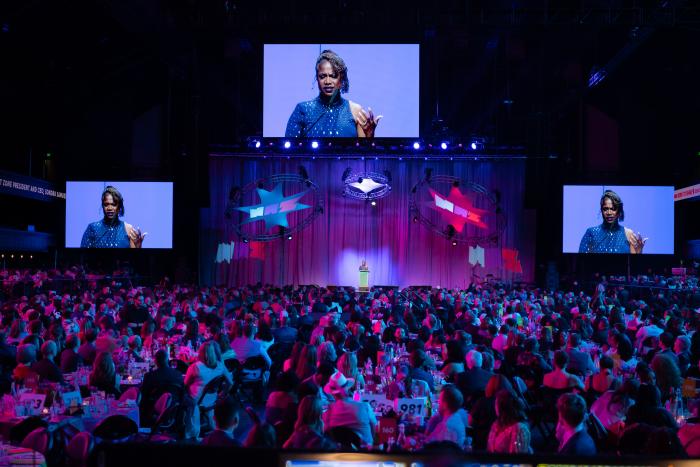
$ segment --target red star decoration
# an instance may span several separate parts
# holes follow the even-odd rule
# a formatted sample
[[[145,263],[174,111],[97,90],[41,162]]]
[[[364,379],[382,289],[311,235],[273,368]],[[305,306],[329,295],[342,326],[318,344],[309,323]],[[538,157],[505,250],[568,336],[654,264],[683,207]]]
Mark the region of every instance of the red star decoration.
[[[456,231],[461,233],[466,222],[479,228],[486,229],[488,228],[482,217],[488,212],[473,207],[470,200],[456,187],[452,186],[449,195],[445,197],[432,189],[429,189],[434,201],[431,205],[432,208],[438,210],[442,215],[443,219],[454,227]]]

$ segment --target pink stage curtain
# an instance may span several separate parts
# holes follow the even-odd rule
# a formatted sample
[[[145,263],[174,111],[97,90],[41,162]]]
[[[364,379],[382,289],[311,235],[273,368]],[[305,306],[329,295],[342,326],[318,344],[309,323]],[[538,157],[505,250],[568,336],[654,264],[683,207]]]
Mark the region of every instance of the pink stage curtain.
[[[200,279],[205,284],[243,285],[260,282],[278,285],[290,284],[347,285],[358,286],[358,266],[365,258],[370,269],[370,285],[425,285],[447,287],[465,287],[471,282],[473,273],[483,277],[489,274],[507,281],[519,280],[531,281],[533,276],[533,232],[524,232],[525,220],[523,206],[525,166],[523,161],[425,161],[389,159],[345,160],[292,160],[277,158],[251,158],[211,157],[210,162],[210,207],[201,212]],[[507,225],[496,246],[484,245],[486,266],[469,266],[467,245],[452,246],[451,242],[412,220],[409,209],[409,197],[412,186],[425,175],[425,168],[432,168],[432,173],[456,176],[500,192],[500,206],[507,218]],[[257,179],[280,173],[297,173],[299,165],[303,165],[325,199],[324,211],[310,226],[294,235],[292,240],[277,240],[261,245],[244,244],[235,237],[233,228],[224,215],[229,192],[233,186],[243,186]],[[382,172],[389,169],[392,177],[392,190],[388,197],[379,200],[376,208],[364,202],[342,197],[342,174],[347,167],[357,170]],[[501,254],[501,248],[517,249],[524,269],[522,274],[505,270]],[[231,261],[216,262],[218,244],[234,242]],[[289,215],[290,225],[307,215],[309,211],[300,211]]]

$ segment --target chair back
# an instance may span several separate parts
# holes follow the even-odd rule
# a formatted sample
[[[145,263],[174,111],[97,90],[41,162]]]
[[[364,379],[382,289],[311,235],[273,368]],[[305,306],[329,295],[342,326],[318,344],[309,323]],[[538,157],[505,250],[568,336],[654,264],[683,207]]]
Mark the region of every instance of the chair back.
[[[154,405],[154,410],[157,416],[159,416],[170,406],[173,401],[173,396],[171,393],[165,392],[158,398]]]
[[[203,389],[202,394],[199,399],[198,404],[200,406],[200,410],[205,409],[212,409],[218,399],[223,396],[226,396],[230,388],[230,384],[224,375],[219,375],[207,383]],[[206,399],[214,399],[213,402],[205,407],[202,407],[206,396],[211,396]],[[212,398],[211,395],[216,395],[216,397]]]
[[[91,454],[94,447],[94,437],[88,432],[80,432],[73,437],[66,446],[66,454],[70,465],[77,466],[86,466],[88,462],[88,459]]]
[[[51,448],[51,436],[47,428],[43,427],[40,427],[29,433],[22,442],[21,447],[34,450],[46,456]]]
[[[138,426],[133,420],[123,415],[112,415],[103,420],[93,431],[94,436],[104,440],[113,441],[119,441],[126,440],[138,432]]]
[[[178,412],[180,408],[180,401],[175,399],[171,393],[164,393],[156,402],[154,409],[156,418],[151,431],[151,435],[172,430],[178,419]],[[152,436],[149,440],[153,440]]]
[[[131,400],[138,401],[139,395],[139,391],[137,387],[131,387],[120,396],[119,401],[120,402],[126,402],[127,400]]]
[[[49,424],[38,416],[30,416],[11,428],[9,434],[11,444],[20,445],[23,440],[27,437],[27,435],[38,428],[47,428]]]
[[[330,428],[327,432],[327,434],[332,440],[341,445],[342,448],[348,450],[359,450],[362,445],[362,440],[358,434],[349,427],[338,427]]]

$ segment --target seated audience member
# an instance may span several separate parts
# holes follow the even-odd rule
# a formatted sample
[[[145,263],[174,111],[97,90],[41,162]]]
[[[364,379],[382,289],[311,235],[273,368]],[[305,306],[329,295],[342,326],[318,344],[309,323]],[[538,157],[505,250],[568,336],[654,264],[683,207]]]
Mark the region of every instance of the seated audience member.
[[[432,392],[434,389],[434,380],[432,374],[428,371],[430,367],[428,362],[429,358],[424,350],[418,349],[412,351],[409,358],[409,362],[411,369],[411,375],[412,379],[425,381]]]
[[[569,336],[566,352],[569,358],[567,369],[574,374],[579,375],[583,378],[594,373],[595,370],[593,362],[589,353],[580,351],[579,348],[581,344],[581,336],[577,333],[572,332]]]
[[[599,396],[607,391],[616,389],[620,382],[613,374],[614,362],[612,358],[606,355],[600,358],[599,364],[600,368],[599,372],[586,378],[585,388],[588,393],[595,396]]]
[[[84,332],[85,342],[79,347],[78,352],[83,361],[87,365],[92,365],[96,357],[97,351],[95,344],[97,337],[97,332],[94,328],[90,328]]]
[[[670,412],[662,407],[660,390],[653,384],[641,384],[636,392],[635,403],[627,410],[626,425],[637,423],[645,423],[657,427],[662,426],[677,429],[677,424],[674,418]]]
[[[16,359],[18,364],[13,371],[13,381],[17,384],[25,384],[25,380],[34,379],[38,382],[38,374],[31,368],[36,361],[36,347],[32,344],[23,344],[17,347],[17,355]]]
[[[57,348],[56,343],[52,340],[46,340],[41,348],[41,351],[43,358],[32,365],[32,369],[39,375],[40,380],[58,383],[63,382],[63,375],[60,369],[54,361],[57,354]]]
[[[639,385],[637,381],[628,379],[616,390],[609,390],[604,393],[592,403],[590,411],[596,416],[607,430],[617,435],[619,435],[624,427],[627,413],[630,407],[634,404]]]
[[[296,389],[300,382],[295,373],[290,371],[280,374],[275,382],[275,390],[271,392],[267,399],[265,406],[265,420],[273,426],[279,423],[285,423],[291,429],[294,423],[297,412],[298,399],[297,398]]]
[[[429,420],[426,427],[426,443],[447,441],[455,443],[459,448],[463,448],[466,435],[466,428],[468,421],[468,416],[466,412],[462,407],[464,400],[461,392],[455,385],[447,384],[442,389],[440,393],[438,405],[438,413]]]
[[[587,407],[584,399],[576,394],[568,393],[560,396],[557,401],[558,421],[555,434],[559,443],[558,453],[563,455],[582,456],[591,456],[596,455],[597,451],[594,441],[587,432],[586,427]]]
[[[183,374],[169,366],[167,351],[163,349],[159,349],[155,355],[155,360],[156,368],[148,372],[144,375],[142,384],[140,389],[142,413],[147,416],[150,412],[158,397],[167,391],[171,391],[178,388],[183,389],[184,385]],[[180,396],[184,395],[180,392]]]
[[[463,372],[457,375],[457,386],[462,393],[466,401],[470,401],[476,396],[482,395],[490,378],[493,376],[493,373],[482,368],[483,361],[483,357],[482,353],[476,350],[470,350],[466,356],[466,363],[467,369]]]
[[[530,433],[529,428],[526,422],[527,418],[523,401],[509,390],[500,390],[496,396],[495,402],[496,420],[493,424],[489,433],[487,447],[488,452],[509,454],[526,453],[533,453],[530,444]]]
[[[215,407],[213,416],[216,428],[211,433],[204,437],[201,444],[205,446],[228,447],[240,447],[241,445],[234,437],[234,432],[239,423],[239,405],[231,395],[217,402]]]
[[[328,409],[323,415],[324,426],[326,432],[337,427],[344,427],[349,428],[357,434],[363,443],[369,445],[373,444],[377,420],[373,411],[368,403],[359,401],[354,401],[351,397],[349,393],[350,388],[354,385],[354,381],[345,377],[341,372],[335,372],[325,387],[325,392],[330,394],[336,399],[333,403],[329,405]]]
[[[250,358],[260,356],[265,360],[269,368],[272,363],[271,359],[260,341],[254,339],[255,327],[252,323],[246,323],[243,327],[243,331],[242,336],[234,339],[231,343],[231,347],[240,363],[243,363]]]
[[[220,358],[220,351],[216,342],[212,341],[208,341],[201,345],[198,351],[198,361],[190,365],[184,378],[184,382],[186,391],[186,399],[185,404],[187,408],[187,415],[185,418],[185,435],[187,439],[199,437],[200,429],[200,414],[198,403],[207,384],[215,378],[223,375],[229,383],[232,384],[232,375],[226,368]],[[205,397],[212,399],[203,401],[204,404],[211,404],[216,397],[216,394],[211,394]],[[210,420],[210,425],[213,425],[212,420]],[[208,417],[212,415],[210,410]]]
[[[111,353],[104,352],[100,352],[96,357],[94,362],[92,371],[89,376],[89,385],[108,394],[114,395],[117,399],[121,393],[119,387],[119,383],[113,358]]]
[[[554,369],[552,372],[545,374],[543,381],[543,386],[553,389],[575,389],[584,390],[584,385],[582,381],[578,376],[568,373],[566,370],[568,362],[568,356],[566,352],[559,350],[554,354]]]
[[[322,419],[323,409],[323,404],[321,399],[317,396],[313,396],[309,395],[304,397],[299,404],[293,433],[283,445],[283,449],[301,449],[327,451],[337,450],[338,445],[322,433],[324,428]]]
[[[511,392],[515,395],[513,388],[508,378],[500,374],[494,374],[489,380],[485,390],[485,396],[478,399],[469,412],[469,426],[471,427],[473,439],[472,445],[475,450],[484,451],[487,449],[487,442],[491,427],[497,418],[495,407],[496,397],[499,391],[504,390]]]
[[[78,349],[80,346],[80,340],[77,334],[70,334],[66,340],[66,348],[60,353],[60,368],[63,373],[72,373],[78,370],[79,366],[83,365],[83,361],[78,353]]]
[[[289,320],[289,313],[283,310],[280,314],[279,324],[278,328],[274,329],[273,334],[275,342],[285,345],[291,345],[295,343],[297,339],[298,330],[290,325]]]

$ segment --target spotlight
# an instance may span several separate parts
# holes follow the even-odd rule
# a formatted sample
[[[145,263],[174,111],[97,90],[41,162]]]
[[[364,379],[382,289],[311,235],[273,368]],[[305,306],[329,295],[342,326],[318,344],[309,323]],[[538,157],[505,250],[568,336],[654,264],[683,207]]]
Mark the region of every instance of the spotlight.
[[[292,240],[293,236],[292,238],[292,235],[288,235],[287,238],[287,240]]]
[[[259,149],[261,146],[261,142],[258,140],[257,139],[254,143],[254,147],[257,149]]]
[[[416,141],[416,142],[413,143],[413,146],[414,150],[419,150],[420,148],[420,143]]]
[[[289,141],[285,141],[283,145],[285,149],[289,149],[291,146],[291,142]]]
[[[472,150],[476,150],[477,148],[477,144],[476,142],[472,142],[470,145],[470,146]]]
[[[245,238],[242,240],[244,241],[242,242],[247,244],[249,241],[247,238]]]
[[[446,142],[442,142],[440,146],[442,148],[440,149],[446,150],[448,148],[448,144]]]
[[[371,202],[371,206],[375,206],[377,205],[376,201],[372,200]]]
[[[452,242],[452,246],[457,246],[457,243],[454,239]]]
[[[319,147],[319,143],[316,141],[312,141],[311,146],[313,149],[317,149]]]

